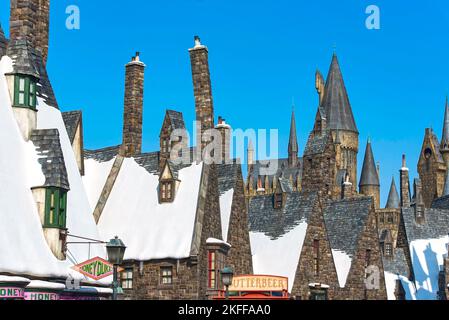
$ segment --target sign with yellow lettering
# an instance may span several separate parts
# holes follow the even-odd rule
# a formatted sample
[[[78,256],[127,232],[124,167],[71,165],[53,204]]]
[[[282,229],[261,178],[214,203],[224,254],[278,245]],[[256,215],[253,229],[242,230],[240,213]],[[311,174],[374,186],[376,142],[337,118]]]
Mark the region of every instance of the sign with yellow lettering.
[[[113,265],[107,261],[99,257],[97,257],[72,267],[73,269],[90,278],[95,280],[99,280],[107,277],[113,275]],[[119,272],[123,270],[120,267]]]
[[[288,291],[288,278],[275,276],[253,275],[246,276],[238,276],[234,277],[233,282],[228,291],[237,292],[251,292],[260,291],[258,292]]]

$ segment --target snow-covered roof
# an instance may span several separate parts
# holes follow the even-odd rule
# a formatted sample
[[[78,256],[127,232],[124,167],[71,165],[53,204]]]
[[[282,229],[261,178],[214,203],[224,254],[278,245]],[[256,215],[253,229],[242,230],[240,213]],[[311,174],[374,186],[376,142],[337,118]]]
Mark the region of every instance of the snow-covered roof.
[[[125,254],[125,259],[143,261],[155,259],[171,258],[178,259],[190,257],[201,180],[203,167],[202,163],[191,165],[178,170],[179,187],[176,193],[173,203],[159,203],[158,189],[159,183],[159,174],[150,169],[150,165],[141,158],[137,163],[135,158],[125,158],[100,218],[98,225],[103,241],[116,236],[120,237],[127,247]],[[89,167],[93,168],[101,165],[87,161]],[[99,178],[86,178],[85,182],[103,180]],[[93,192],[99,189],[99,185],[87,189]],[[94,170],[86,170],[86,175],[95,174]],[[104,180],[105,170],[101,174]],[[92,200],[96,196],[91,196]]]
[[[14,116],[5,75],[12,71],[12,60],[5,55],[0,61],[0,149],[9,151],[1,154],[0,161],[0,205],[1,209],[0,241],[9,245],[0,246],[0,273],[20,274],[39,277],[50,277],[65,278],[70,274],[80,279],[86,280],[79,274],[69,269],[73,265],[97,256],[105,257],[105,251],[102,245],[92,245],[89,250],[88,245],[68,245],[68,259],[64,261],[58,261],[51,251],[45,239],[36,204],[30,188],[45,184],[45,178],[42,172],[42,168],[38,161],[40,156],[32,142],[27,142],[23,139]],[[38,116],[37,129],[59,129],[60,142],[70,186],[67,208],[67,224],[70,234],[98,239],[99,237],[77,166],[76,160],[59,110],[46,104],[40,97],[37,102]],[[110,279],[101,281],[107,283]]]
[[[346,284],[347,278],[349,274],[351,268],[352,262],[352,257],[343,251],[333,249],[332,252],[333,257],[336,268],[339,284],[341,288],[344,288]]]
[[[397,300],[397,298],[395,292],[396,288],[397,280],[400,280],[405,291],[406,296],[405,297],[406,300],[416,300],[416,290],[413,282],[401,275],[392,274],[394,273],[385,272],[385,278],[387,293],[388,300]]]

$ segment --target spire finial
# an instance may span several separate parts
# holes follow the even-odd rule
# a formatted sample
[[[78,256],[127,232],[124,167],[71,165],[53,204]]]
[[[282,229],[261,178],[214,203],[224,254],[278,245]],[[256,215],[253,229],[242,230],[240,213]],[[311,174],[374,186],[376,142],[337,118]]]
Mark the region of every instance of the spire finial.
[[[335,41],[333,44],[333,54],[336,55],[337,48],[337,44]]]

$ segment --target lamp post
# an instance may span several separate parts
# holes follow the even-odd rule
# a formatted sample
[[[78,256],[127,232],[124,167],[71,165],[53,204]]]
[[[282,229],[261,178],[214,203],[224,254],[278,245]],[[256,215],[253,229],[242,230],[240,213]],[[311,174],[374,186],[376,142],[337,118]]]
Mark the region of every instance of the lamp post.
[[[122,241],[117,236],[108,242],[106,246],[108,257],[109,262],[113,265],[113,285],[112,283],[113,290],[113,294],[112,299],[117,301],[118,278],[118,265],[122,264],[126,247]]]
[[[221,272],[222,282],[226,289],[225,295],[225,299],[228,300],[229,300],[229,287],[232,283],[234,274],[232,269],[229,267],[225,267]]]

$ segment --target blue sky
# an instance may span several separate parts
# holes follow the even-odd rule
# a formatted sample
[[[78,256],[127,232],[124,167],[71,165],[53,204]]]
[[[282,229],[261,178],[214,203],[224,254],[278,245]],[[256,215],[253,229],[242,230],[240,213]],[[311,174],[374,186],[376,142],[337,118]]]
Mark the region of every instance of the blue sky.
[[[412,175],[416,175],[416,166],[425,128],[432,127],[441,136],[445,97],[449,89],[449,3],[444,0],[423,1],[343,0],[290,1],[252,0],[241,1],[231,0],[135,0],[131,2],[98,0],[52,0],[50,55],[48,68],[57,97],[62,110],[82,109],[84,113],[85,144],[87,148],[96,148],[120,143],[123,112],[124,66],[136,51],[140,51],[142,59],[147,65],[145,82],[144,151],[158,149],[158,136],[165,109],[172,108],[182,111],[188,124],[194,120],[194,103],[188,50],[193,44],[193,36],[197,34],[209,48],[216,116],[221,115],[235,128],[280,128],[280,154],[286,156],[292,97],[295,97],[298,132],[301,154],[312,126],[317,106],[317,97],[314,85],[314,73],[318,67],[326,76],[335,45],[360,134],[359,166],[362,162],[367,136],[371,137],[376,160],[381,162],[382,202],[387,196],[392,174],[397,176],[402,154],[406,152]],[[381,30],[365,29],[366,7],[372,4],[379,6],[381,13]],[[81,16],[81,30],[65,29],[66,6],[79,5]],[[0,20],[5,30],[9,20],[9,0],[1,0]]]

